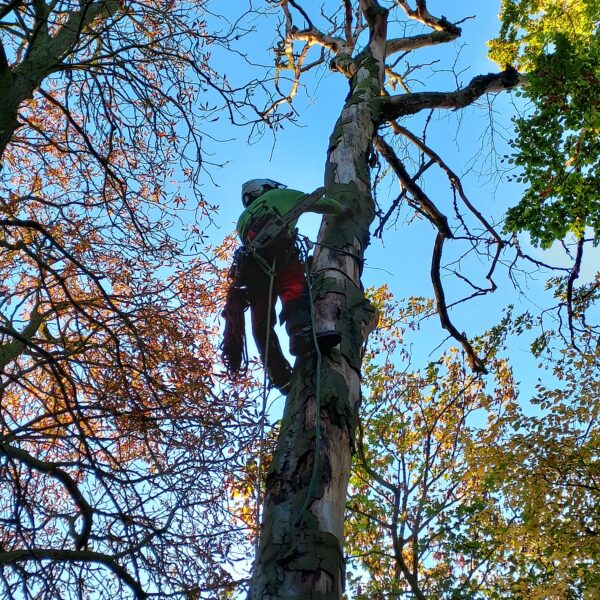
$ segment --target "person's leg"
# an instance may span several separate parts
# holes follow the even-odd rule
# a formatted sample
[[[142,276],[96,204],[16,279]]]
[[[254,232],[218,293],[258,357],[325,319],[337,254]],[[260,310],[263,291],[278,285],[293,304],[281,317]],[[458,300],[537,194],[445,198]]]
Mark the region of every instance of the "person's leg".
[[[281,349],[278,338],[274,329],[276,316],[275,309],[275,295],[269,300],[269,292],[270,282],[268,277],[263,272],[262,276],[256,272],[255,279],[252,285],[252,292],[250,297],[251,319],[253,336],[263,364],[269,378],[274,386],[285,394],[289,389],[291,374],[291,368]],[[269,327],[266,326],[269,320]]]
[[[276,298],[275,285],[271,298],[269,298],[270,278],[259,263],[255,260],[249,258],[248,266],[244,274],[244,281],[249,293],[249,298],[251,313],[251,320],[253,336],[264,368],[271,383],[283,393],[287,393],[289,389],[292,369],[284,355],[274,328],[276,321],[275,304]],[[252,240],[265,223],[253,224],[246,236],[247,241]],[[272,264],[274,256],[264,256],[263,258],[267,263]],[[266,325],[269,320],[269,327]]]
[[[285,323],[289,338],[289,353],[296,356],[309,352],[314,348],[313,329],[310,306],[305,274],[305,265],[301,262],[295,249],[287,255],[287,261],[278,268],[276,274],[276,291],[282,301],[281,321]],[[317,342],[322,352],[327,352],[341,341],[341,336],[336,330],[330,331],[317,331]]]

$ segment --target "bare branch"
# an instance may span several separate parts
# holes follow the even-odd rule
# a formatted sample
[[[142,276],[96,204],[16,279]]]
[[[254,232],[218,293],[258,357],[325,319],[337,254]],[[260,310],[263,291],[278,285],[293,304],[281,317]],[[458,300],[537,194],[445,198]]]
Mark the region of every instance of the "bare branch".
[[[483,215],[471,202],[464,191],[460,177],[452,170],[440,156],[410,131],[394,122],[393,127],[395,132],[401,134],[415,144],[423,153],[431,158],[445,172],[452,187],[458,194],[460,198],[467,208],[484,227],[494,240],[496,247],[495,253],[489,270],[486,277],[490,284],[490,291],[495,291],[497,286],[492,278],[499,260],[501,252],[506,244],[495,229]],[[464,221],[462,225],[466,228]]]
[[[23,0],[11,0],[3,5],[0,9],[0,19],[4,18],[7,15],[13,10],[19,7],[23,2]]]
[[[305,10],[296,2],[293,0],[287,0],[287,4],[288,3],[296,9],[303,17],[306,21],[307,24],[310,29],[313,29],[314,27],[312,22]],[[283,6],[286,3],[282,3]]]
[[[0,442],[0,453],[27,464],[30,468],[42,473],[50,475],[62,483],[69,493],[75,504],[79,510],[83,520],[81,532],[77,536],[75,540],[75,546],[78,551],[85,548],[88,542],[92,527],[93,509],[81,493],[75,480],[63,469],[58,467],[56,464],[38,459],[26,451],[15,447],[6,443]]]
[[[380,216],[380,221],[373,235],[381,238],[385,226],[392,215],[396,210],[407,193],[408,189],[405,185],[401,192],[391,204],[387,212],[382,216]],[[434,164],[434,160],[429,160],[428,162],[423,164],[411,179],[412,182],[416,182],[423,174],[427,170]],[[414,207],[427,217],[426,214],[420,207],[416,206]]]
[[[460,178],[445,162],[438,153],[433,150],[406,128],[394,122],[394,131],[404,136],[417,146],[421,151],[435,161],[438,165],[447,175],[452,187],[456,189],[462,201],[473,214],[482,224],[490,234],[499,244],[503,243],[500,237],[496,231],[479,211],[473,205],[469,200],[464,191]]]
[[[86,550],[39,549],[30,549],[28,550],[17,550],[0,552],[0,564],[4,565],[14,563],[25,561],[32,561],[49,560],[73,562],[95,562],[104,565],[125,583],[135,593],[136,599],[145,600],[149,595],[144,591],[139,582],[130,575],[122,566],[118,564],[114,558],[105,554]]]
[[[441,259],[443,251],[443,247],[446,237],[439,231],[435,240],[430,273],[436,299],[437,309],[442,327],[448,331],[456,340],[460,342],[466,353],[470,366],[475,372],[485,374],[487,370],[483,362],[477,355],[466,336],[457,330],[450,319],[446,302],[444,289],[441,279]]]
[[[512,67],[500,73],[483,75],[473,78],[467,86],[454,92],[422,92],[403,95],[383,96],[372,101],[377,104],[379,123],[394,120],[403,116],[411,115],[426,109],[438,109],[442,108],[451,109],[463,108],[473,103],[484,94],[504,91],[523,84],[525,79]]]
[[[577,251],[573,267],[569,276],[567,283],[566,301],[568,318],[568,324],[571,337],[571,343],[574,348],[578,349],[575,343],[575,335],[573,321],[574,317],[573,308],[573,294],[575,281],[579,276],[581,264],[583,256],[583,251],[585,240],[583,236],[578,240],[577,247]]]
[[[444,240],[454,237],[449,228],[446,216],[442,214],[409,174],[389,144],[378,135],[375,141],[378,149],[397,175],[402,184],[412,196],[429,219],[438,229],[432,257],[431,277],[437,304],[437,308],[442,326],[462,345],[469,359],[470,364],[474,371],[481,373],[486,373],[485,366],[474,350],[465,335],[459,332],[450,320],[443,287],[441,280],[441,259]]]
[[[456,27],[449,22],[444,17],[440,18],[434,17],[428,10],[426,0],[417,0],[417,6],[416,10],[411,8],[406,0],[396,0],[396,2],[404,11],[408,17],[421,23],[437,31],[449,30]]]
[[[30,312],[29,321],[25,328],[18,334],[18,338],[14,336],[12,341],[0,346],[0,372],[3,372],[7,365],[18,357],[23,351],[39,329],[43,322],[43,315],[38,310],[37,303]]]
[[[402,163],[398,158],[392,147],[380,136],[376,136],[375,141],[376,147],[392,168],[399,179],[402,185],[412,196],[418,204],[422,211],[444,236],[447,238],[453,237],[448,225],[447,217],[441,213],[435,205],[410,175]]]
[[[410,51],[439,44],[447,43],[455,40],[461,35],[461,31],[458,27],[452,30],[446,30],[436,31],[426,34],[422,34],[408,37],[392,39],[387,42],[386,49],[386,53],[388,57],[398,52],[405,51]]]

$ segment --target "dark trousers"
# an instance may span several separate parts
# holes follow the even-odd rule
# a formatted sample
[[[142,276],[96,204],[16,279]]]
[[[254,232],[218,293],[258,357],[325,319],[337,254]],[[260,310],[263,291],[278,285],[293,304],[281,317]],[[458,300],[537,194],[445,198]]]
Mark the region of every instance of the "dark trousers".
[[[271,284],[270,277],[261,261],[250,259],[244,266],[244,283],[248,290],[251,313],[252,333],[263,363],[274,386],[281,387],[289,380],[291,368],[283,353],[274,328],[276,321],[275,305],[277,298],[281,299],[284,312],[289,303],[297,302],[305,290],[306,285],[304,265],[300,260],[294,241],[288,237],[282,236],[261,250],[260,254],[265,263],[272,269],[274,264],[273,286],[271,298],[269,295]],[[249,230],[247,239],[251,240],[255,233],[260,227]],[[268,341],[268,358],[267,355],[267,339]]]

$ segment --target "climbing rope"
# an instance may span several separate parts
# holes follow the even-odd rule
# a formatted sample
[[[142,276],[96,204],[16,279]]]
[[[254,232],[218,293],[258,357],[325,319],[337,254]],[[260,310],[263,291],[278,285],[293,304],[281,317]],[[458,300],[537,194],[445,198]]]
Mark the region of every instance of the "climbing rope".
[[[267,327],[265,345],[266,343],[263,370],[262,402],[260,419],[259,440],[259,451],[257,469],[255,525],[256,529],[255,548],[255,553],[257,553],[259,544],[260,513],[262,500],[262,481],[263,459],[265,440],[265,427],[268,386],[267,366],[268,364],[271,326],[271,319],[274,283],[276,263],[275,257],[271,266],[256,253],[255,258],[260,258],[264,264],[261,264],[264,270],[266,264],[269,270],[268,274],[269,278],[269,289],[267,313]]]
[[[302,236],[306,242],[312,246],[318,246],[329,249],[341,254],[344,254],[353,258],[362,265],[365,261],[364,258],[353,252],[331,245],[316,241],[314,242],[310,240],[305,236]]]
[[[308,249],[307,238],[304,238],[301,248],[302,256],[304,262],[311,320],[311,330],[315,349],[317,355],[315,401],[315,450],[311,476],[304,501],[296,519],[295,525],[299,526],[313,495],[315,488],[321,451],[321,386],[322,364],[322,354],[318,345],[315,322],[315,317],[313,299],[312,278],[308,266]]]

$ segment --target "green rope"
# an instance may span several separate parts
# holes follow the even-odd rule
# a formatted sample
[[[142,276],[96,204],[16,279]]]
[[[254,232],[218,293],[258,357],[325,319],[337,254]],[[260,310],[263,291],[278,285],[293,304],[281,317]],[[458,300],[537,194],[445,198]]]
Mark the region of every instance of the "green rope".
[[[298,234],[298,237],[302,238],[302,241],[310,247],[314,246],[318,246],[332,250],[336,251],[337,253],[344,254],[353,258],[362,265],[365,261],[365,259],[359,255],[353,252],[346,250],[342,248],[316,241],[312,241],[306,236]]]
[[[255,552],[257,555],[259,543],[260,512],[262,499],[262,477],[263,461],[265,424],[268,380],[267,372],[268,368],[268,360],[270,340],[272,303],[276,260],[274,258],[271,268],[265,260],[260,257],[269,269],[268,274],[270,279],[269,286],[267,321],[267,330],[265,342],[266,344],[263,369],[263,378],[262,401],[260,424],[259,447],[259,453],[257,469],[257,484],[256,507],[255,521],[256,527]],[[254,259],[260,255],[255,254]]]
[[[310,480],[305,499],[295,522],[296,527],[300,524],[312,497],[316,483],[318,467],[321,451],[321,417],[320,413],[321,405],[321,382],[322,360],[322,354],[318,345],[315,323],[315,317],[313,301],[313,293],[311,280],[311,276],[308,270],[308,262],[305,255],[304,260],[310,311],[313,342],[317,355],[317,370],[315,408],[315,431],[316,435],[314,460]]]

